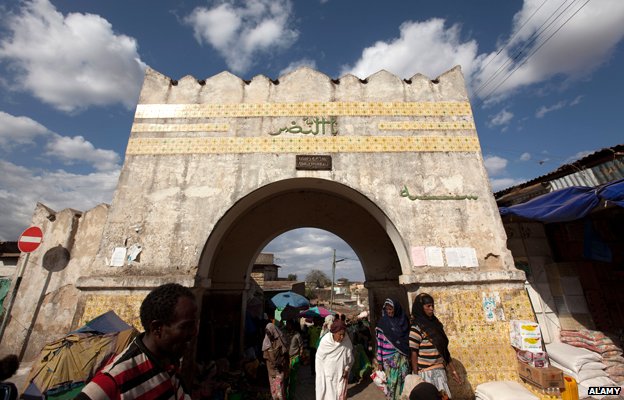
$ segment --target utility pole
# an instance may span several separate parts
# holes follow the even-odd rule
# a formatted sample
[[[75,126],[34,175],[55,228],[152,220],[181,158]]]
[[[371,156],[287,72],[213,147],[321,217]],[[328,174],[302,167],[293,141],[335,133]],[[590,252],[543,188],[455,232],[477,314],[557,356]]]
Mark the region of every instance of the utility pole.
[[[334,292],[335,278],[335,274],[336,264],[345,260],[344,258],[342,259],[336,260],[336,251],[337,250],[333,249],[333,253],[332,274],[332,281],[331,292],[330,305],[329,310],[332,311],[332,309],[334,301]]]

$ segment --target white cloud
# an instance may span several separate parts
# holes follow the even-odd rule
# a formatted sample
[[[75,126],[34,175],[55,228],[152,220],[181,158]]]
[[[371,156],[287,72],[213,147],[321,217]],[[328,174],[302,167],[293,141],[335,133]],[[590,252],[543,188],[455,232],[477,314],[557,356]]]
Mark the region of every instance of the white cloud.
[[[501,51],[500,55],[494,58],[499,49],[489,54],[480,56],[478,73],[473,77],[472,88],[476,88],[483,84],[498,71],[498,77],[478,92],[479,97],[491,95],[494,99],[505,97],[517,89],[544,81],[558,75],[571,79],[582,77],[593,71],[610,58],[616,46],[624,36],[624,2],[617,0],[603,0],[599,2],[589,2],[581,9],[582,4],[577,2],[534,41],[532,40],[541,28],[549,25],[548,17],[559,14],[556,9],[562,2],[545,2],[541,0],[525,0],[522,9],[514,16],[513,27],[509,36],[513,38],[510,46]],[[563,27],[547,43],[546,40],[559,26]],[[581,10],[563,26],[563,22],[579,9]],[[534,54],[524,65],[524,55]],[[543,6],[531,19],[530,17],[543,2]],[[517,68],[518,69],[503,82],[508,73]],[[514,59],[522,49],[522,56]]]
[[[535,114],[537,118],[542,118],[548,113],[565,108],[566,107],[571,107],[579,104],[584,96],[580,95],[571,100],[572,101],[564,100],[560,101],[555,104],[551,106],[543,106],[538,109]]]
[[[490,183],[492,187],[493,192],[496,192],[516,185],[524,182],[525,180],[521,179],[507,178],[490,178]]]
[[[287,67],[280,71],[279,76],[282,76],[290,72],[295,70],[300,67],[305,66],[315,69],[317,68],[315,60],[305,58],[300,60],[291,62]]]
[[[71,13],[64,16],[47,0],[32,0],[24,2],[18,13],[5,15],[2,23],[10,34],[0,42],[0,59],[9,63],[16,71],[11,81],[16,85],[11,89],[29,92],[42,101],[60,110],[69,112],[94,105],[98,106],[121,103],[129,108],[135,105],[143,78],[144,66],[138,54],[136,40],[125,35],[116,34],[108,21],[97,15],[91,14]]]
[[[505,108],[498,113],[493,116],[490,116],[490,120],[487,124],[491,127],[502,126],[506,125],[511,121],[514,116],[513,112],[509,112]]]
[[[580,151],[564,160],[564,164],[567,164],[572,163],[581,159],[589,155],[594,153],[596,150],[587,150],[583,151]]]
[[[535,114],[537,118],[543,118],[547,113],[561,109],[565,107],[566,106],[566,102],[564,101],[560,101],[555,104],[551,106],[543,106],[538,109]]]
[[[505,170],[508,164],[508,160],[501,157],[488,155],[484,159],[485,168],[490,176],[494,176],[501,175]]]
[[[484,164],[489,176],[490,183],[493,191],[494,192],[516,185],[525,181],[523,178],[512,178],[508,176],[509,174],[507,170],[508,160],[502,157],[492,155],[484,156]],[[525,153],[520,157],[522,158],[526,156],[530,157],[529,153]]]
[[[52,139],[48,142],[46,154],[51,155],[70,165],[77,161],[87,162],[93,166],[97,171],[109,171],[119,169],[119,164],[120,158],[118,154],[111,150],[98,149],[94,147],[92,143],[86,140],[81,136],[70,137],[54,134]]]
[[[296,274],[299,280],[304,280],[307,274],[314,269],[320,270],[325,273],[331,278],[333,253],[333,249],[336,249],[337,258],[347,258],[336,266],[336,279],[345,277],[352,281],[364,281],[364,276],[362,267],[350,246],[339,237],[329,232],[313,228],[302,228],[287,232],[274,239],[261,251],[273,253],[277,259],[275,263],[283,267],[279,273],[281,277],[285,277],[289,274]]]
[[[379,41],[373,45],[364,49],[360,58],[353,66],[343,66],[342,74],[351,73],[359,77],[364,78],[382,69],[404,78],[408,78],[417,73],[422,73],[433,78],[446,71],[458,64],[462,66],[462,70],[465,76],[471,76],[477,53],[477,43],[473,40],[461,43],[460,36],[460,26],[456,24],[446,29],[444,20],[436,18],[423,22],[405,22],[400,27],[400,37],[387,42]]]
[[[531,160],[531,154],[527,152],[525,152],[520,156],[520,160],[523,161],[527,161]]]
[[[62,170],[54,171],[40,171],[19,166],[9,162],[0,160],[0,214],[4,216],[0,227],[0,240],[16,240],[21,231],[28,226],[37,202],[40,202],[53,209],[58,210],[69,208],[85,211],[101,203],[110,203],[118,181],[119,169],[82,175],[68,172]]]
[[[530,38],[553,12],[560,2],[547,2],[523,28],[518,30],[544,0],[525,0],[522,9],[515,15],[509,36],[514,38],[511,46],[503,49],[503,45],[489,53],[478,53],[478,43],[474,40],[462,40],[459,24],[446,28],[444,19],[432,19],[422,22],[407,21],[401,25],[398,37],[387,41],[379,41],[363,50],[359,59],[353,64],[343,68],[342,73],[352,73],[363,78],[383,69],[403,78],[408,78],[419,72],[432,78],[448,70],[457,64],[461,65],[469,90],[482,98],[487,96],[489,101],[499,100],[519,89],[545,81],[555,76],[561,76],[569,80],[585,76],[606,62],[624,36],[624,2],[620,0],[603,0],[599,2],[590,2],[521,67],[523,58],[514,59],[518,50],[526,45],[523,54],[530,54],[538,48],[548,36],[570,16],[571,12],[567,13],[536,41],[532,43]],[[506,80],[506,75],[517,67],[516,71]],[[495,73],[498,77],[487,83]],[[581,5],[577,3],[571,10],[575,10]]]
[[[290,29],[291,21],[292,5],[290,0],[251,0],[238,7],[228,3],[223,3],[212,8],[200,7],[195,8],[183,21],[193,27],[195,39],[201,44],[206,43],[211,45],[224,57],[227,64],[234,72],[239,73],[246,72],[253,64],[254,57],[259,54],[282,50],[289,47],[297,40],[299,33],[296,29]]]
[[[49,134],[48,129],[39,123],[25,116],[16,116],[0,111],[0,146],[5,150],[9,150],[18,145],[31,144],[36,137]]]
[[[580,104],[581,101],[584,96],[582,95],[580,95],[578,96],[570,102],[570,106],[574,106]]]

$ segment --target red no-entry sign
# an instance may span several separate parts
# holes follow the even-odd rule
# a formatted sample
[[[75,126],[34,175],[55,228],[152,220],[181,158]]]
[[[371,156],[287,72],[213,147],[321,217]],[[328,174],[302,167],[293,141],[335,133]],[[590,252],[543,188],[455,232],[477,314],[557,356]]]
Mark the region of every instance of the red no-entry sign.
[[[42,241],[43,233],[39,227],[34,226],[26,229],[21,235],[18,241],[18,247],[21,252],[28,253],[32,252],[37,249],[40,245]]]

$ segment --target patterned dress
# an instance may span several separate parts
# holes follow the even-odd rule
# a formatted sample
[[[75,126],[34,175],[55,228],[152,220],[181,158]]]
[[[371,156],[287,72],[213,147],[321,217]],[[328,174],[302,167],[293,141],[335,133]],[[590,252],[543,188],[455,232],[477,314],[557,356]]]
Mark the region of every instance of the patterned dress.
[[[377,362],[381,365],[386,376],[386,397],[390,400],[395,400],[399,399],[403,389],[405,378],[409,373],[409,360],[407,356],[398,351],[390,341],[386,337],[381,329],[376,328],[377,348]]]

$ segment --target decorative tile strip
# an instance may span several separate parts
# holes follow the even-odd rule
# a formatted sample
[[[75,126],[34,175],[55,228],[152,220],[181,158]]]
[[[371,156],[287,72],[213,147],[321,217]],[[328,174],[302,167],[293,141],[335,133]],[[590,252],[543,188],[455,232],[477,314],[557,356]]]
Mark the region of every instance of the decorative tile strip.
[[[149,123],[134,123],[130,132],[209,132],[227,132],[229,129],[229,124],[225,123],[209,123],[187,124],[179,124],[163,123],[159,124]]]
[[[307,154],[345,152],[357,153],[362,152],[473,152],[481,151],[477,137],[460,136],[456,137],[439,136],[398,137],[384,136],[380,137],[362,136],[335,136],[333,137],[294,138],[258,137],[169,138],[131,138],[129,142],[126,154],[130,155],[149,154],[221,154],[244,153],[303,153]]]
[[[475,128],[474,122],[470,121],[452,121],[448,122],[420,121],[383,121],[378,123],[378,129],[386,131],[391,130],[401,131],[404,130],[474,130]]]
[[[470,102],[304,102],[300,103],[245,103],[223,104],[138,104],[134,118],[200,118],[223,117],[250,117],[326,115],[335,116],[472,116]]]

